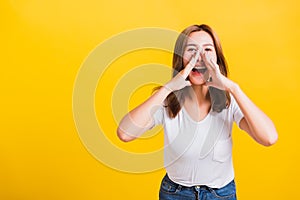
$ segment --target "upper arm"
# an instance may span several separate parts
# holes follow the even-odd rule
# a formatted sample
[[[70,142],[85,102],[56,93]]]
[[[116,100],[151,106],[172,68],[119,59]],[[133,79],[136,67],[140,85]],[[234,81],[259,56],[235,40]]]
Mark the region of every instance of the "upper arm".
[[[155,126],[163,123],[163,109],[162,107],[160,108],[154,112],[149,120],[149,122],[142,127],[138,126],[134,123],[132,121],[128,114],[127,116],[126,116],[122,119],[123,123],[123,127],[120,127],[120,124],[119,127],[117,129],[117,134],[120,140],[127,142],[134,140],[144,133],[145,132],[151,129]]]
[[[257,140],[254,135],[255,134],[252,134],[251,130],[247,121],[244,116],[240,121],[239,125],[240,129],[245,130],[243,131],[247,132],[256,142]]]
[[[117,135],[121,141],[125,142],[129,142],[137,138],[138,137],[136,137],[129,133],[124,130],[119,126],[117,129]]]
[[[245,118],[244,117],[240,120],[239,124],[239,128],[245,131],[249,134],[250,134],[250,129],[248,124]]]

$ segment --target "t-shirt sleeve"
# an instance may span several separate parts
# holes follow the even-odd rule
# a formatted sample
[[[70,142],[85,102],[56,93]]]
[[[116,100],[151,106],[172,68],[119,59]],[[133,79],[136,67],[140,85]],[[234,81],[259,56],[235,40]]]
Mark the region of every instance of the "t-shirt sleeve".
[[[244,116],[244,115],[240,109],[236,101],[232,95],[231,98],[231,104],[233,116],[233,118],[236,124],[240,127],[239,125],[241,120]]]
[[[164,110],[165,110],[164,106],[159,106],[159,108],[154,112],[152,116],[153,118],[153,122],[150,128],[151,129],[156,126],[159,125],[163,124],[164,114]]]

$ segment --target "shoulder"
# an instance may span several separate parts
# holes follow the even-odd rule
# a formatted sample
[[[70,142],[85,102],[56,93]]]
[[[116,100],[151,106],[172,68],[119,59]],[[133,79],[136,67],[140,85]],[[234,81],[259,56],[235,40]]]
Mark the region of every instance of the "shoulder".
[[[234,99],[233,95],[230,94],[230,104],[228,108],[231,109],[236,109],[234,108],[238,107],[238,105],[235,98]]]

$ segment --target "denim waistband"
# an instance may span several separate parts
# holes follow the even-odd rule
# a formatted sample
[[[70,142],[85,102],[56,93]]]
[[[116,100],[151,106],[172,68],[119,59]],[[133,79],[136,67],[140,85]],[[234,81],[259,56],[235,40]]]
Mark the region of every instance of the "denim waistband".
[[[195,190],[197,191],[202,190],[208,190],[217,189],[215,188],[211,188],[205,185],[198,185],[190,186],[186,186],[173,182],[168,176],[168,174],[165,175],[165,180],[172,184],[173,185],[179,188],[180,189]]]

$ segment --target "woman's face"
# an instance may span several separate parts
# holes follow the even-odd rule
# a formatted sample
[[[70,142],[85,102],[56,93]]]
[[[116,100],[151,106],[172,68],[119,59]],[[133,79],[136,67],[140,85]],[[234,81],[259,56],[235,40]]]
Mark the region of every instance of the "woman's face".
[[[203,53],[206,52],[209,59],[212,58],[215,63],[217,62],[217,58],[215,49],[213,41],[210,35],[204,31],[196,31],[198,32],[193,32],[189,35],[186,46],[184,48],[183,61],[184,67],[190,62],[191,58],[195,55],[197,51],[199,51]],[[200,56],[195,66],[191,72],[190,71],[189,78],[190,82],[194,85],[203,85],[209,77],[209,75],[205,65],[203,61],[203,56]]]

